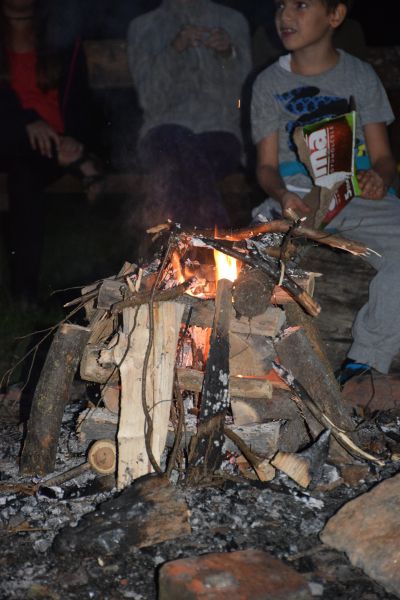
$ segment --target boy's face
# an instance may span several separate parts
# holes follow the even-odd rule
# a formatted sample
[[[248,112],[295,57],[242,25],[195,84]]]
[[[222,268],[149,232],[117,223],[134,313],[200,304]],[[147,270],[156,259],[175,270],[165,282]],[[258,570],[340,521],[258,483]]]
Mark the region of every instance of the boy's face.
[[[332,34],[334,30],[342,21],[344,17],[343,10],[344,5],[338,5],[342,8],[329,11],[323,0],[275,0],[276,10],[275,21],[278,33],[286,49],[290,51],[294,51],[316,45],[320,42],[326,40],[330,40]]]

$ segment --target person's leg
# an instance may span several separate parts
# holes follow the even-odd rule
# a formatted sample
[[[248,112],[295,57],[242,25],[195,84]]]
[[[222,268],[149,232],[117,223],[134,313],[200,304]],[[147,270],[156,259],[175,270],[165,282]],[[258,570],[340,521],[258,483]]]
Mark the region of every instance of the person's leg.
[[[185,127],[173,125],[164,125],[149,131],[139,145],[139,155],[142,166],[150,175],[148,194],[146,224],[151,220],[152,224],[163,221],[167,218],[188,225],[196,225],[201,227],[226,226],[229,220],[216,187],[216,180],[231,171],[234,161],[229,156],[235,147],[235,140],[239,146],[239,162],[240,160],[240,143],[230,134],[205,134],[197,135]],[[232,147],[224,151],[226,144]]]
[[[348,353],[348,357],[359,363],[364,363],[383,373],[387,373],[394,357],[400,349],[400,327],[399,308],[400,282],[400,200],[393,195],[381,201],[371,201],[355,198],[349,204],[329,225],[329,229],[333,228],[345,237],[361,242],[373,250],[366,259],[377,271],[370,284],[368,301],[358,313],[353,326],[353,343]]]
[[[220,180],[238,170],[241,165],[241,157],[242,149],[240,141],[231,133],[223,131],[212,131],[203,133],[197,135],[198,142],[204,155],[212,169],[215,180]]]

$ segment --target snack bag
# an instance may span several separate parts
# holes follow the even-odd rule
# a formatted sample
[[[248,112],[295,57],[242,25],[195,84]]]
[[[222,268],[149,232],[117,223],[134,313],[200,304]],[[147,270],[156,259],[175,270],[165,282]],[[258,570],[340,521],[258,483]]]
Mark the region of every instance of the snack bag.
[[[321,195],[324,200],[324,206],[320,206],[320,216],[318,226],[322,228],[332,220],[352,198],[360,193],[355,170],[355,123],[356,115],[355,110],[334,118],[325,120],[305,126],[296,130],[295,139],[298,149],[300,159],[308,169],[315,185],[323,189]]]

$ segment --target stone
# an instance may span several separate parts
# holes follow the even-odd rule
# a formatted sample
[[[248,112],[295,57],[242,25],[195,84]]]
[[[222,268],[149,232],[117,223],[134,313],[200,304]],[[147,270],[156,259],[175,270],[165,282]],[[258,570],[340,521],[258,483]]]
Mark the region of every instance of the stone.
[[[348,381],[345,385],[342,392],[342,398],[344,403],[351,406],[367,407],[370,412],[376,411],[389,410],[396,408],[400,408],[400,374],[395,374],[386,375],[374,372],[372,376],[369,375],[357,376]]]
[[[400,473],[381,483],[365,494],[359,496],[345,505],[330,519],[321,533],[320,537],[323,543],[347,554],[352,564],[360,568],[370,577],[379,583],[389,592],[400,598]]]
[[[229,553],[216,553],[172,561],[165,564],[161,567],[159,577],[159,600],[217,600],[221,599],[240,600],[247,598],[254,600],[310,600],[312,596],[307,582],[304,577],[282,561],[263,551],[251,549]]]

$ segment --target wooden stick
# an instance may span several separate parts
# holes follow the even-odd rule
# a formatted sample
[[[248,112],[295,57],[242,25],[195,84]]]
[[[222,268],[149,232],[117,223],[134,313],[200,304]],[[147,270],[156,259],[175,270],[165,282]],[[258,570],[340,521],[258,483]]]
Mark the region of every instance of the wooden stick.
[[[138,292],[119,302],[112,305],[111,313],[116,314],[122,312],[123,309],[137,306],[148,303],[151,297],[151,292]],[[192,280],[188,280],[168,290],[156,290],[154,296],[154,301],[160,302],[164,302],[176,299],[183,294],[190,287]]]
[[[146,231],[152,234],[156,229],[159,231],[165,231],[170,230],[175,227],[177,233],[194,237],[207,238],[212,238],[230,241],[240,241],[253,238],[268,233],[286,233],[292,228],[293,237],[304,237],[322,244],[341,249],[356,255],[365,256],[370,253],[370,249],[359,243],[342,237],[337,235],[333,235],[323,231],[301,226],[293,228],[293,222],[282,219],[254,225],[253,227],[234,230],[219,230],[216,236],[214,230],[208,229],[187,228],[185,231],[179,230],[178,226],[171,223],[162,224]]]

